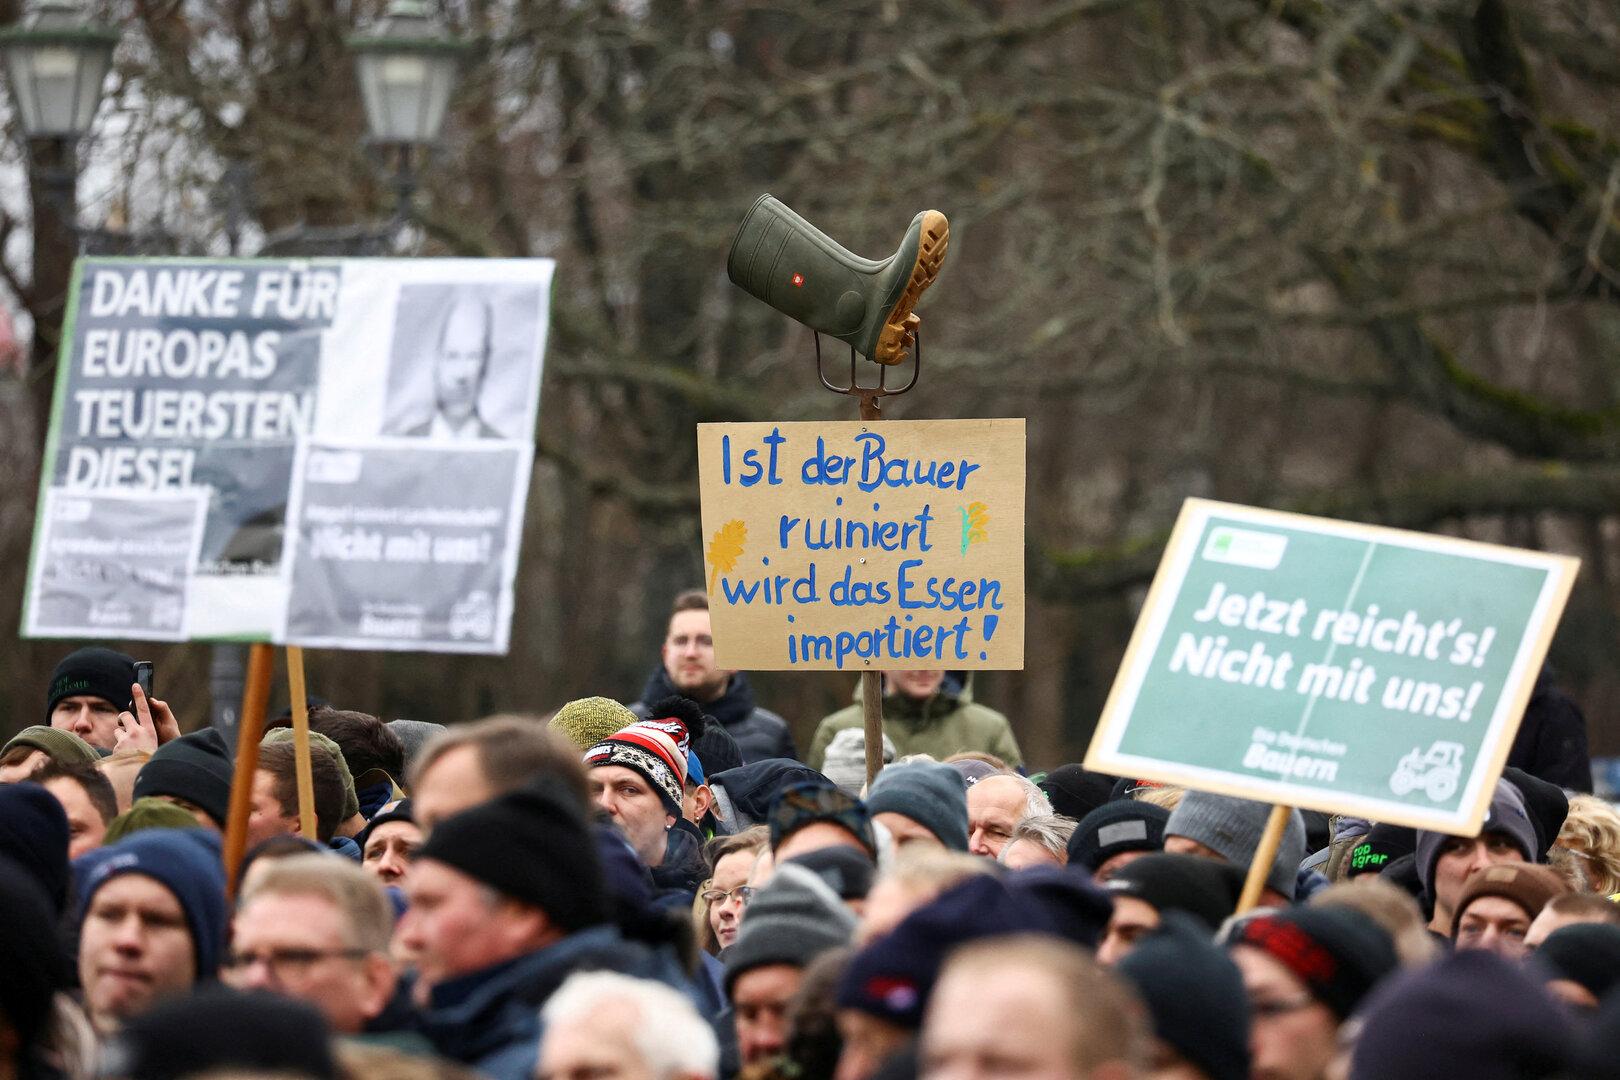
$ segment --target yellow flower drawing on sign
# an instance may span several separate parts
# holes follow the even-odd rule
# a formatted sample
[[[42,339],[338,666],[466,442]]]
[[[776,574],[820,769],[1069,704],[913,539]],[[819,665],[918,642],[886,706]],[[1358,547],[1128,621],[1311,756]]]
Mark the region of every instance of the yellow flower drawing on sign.
[[[707,550],[707,562],[709,567],[708,592],[714,594],[718,574],[731,572],[744,551],[747,538],[746,524],[741,520],[737,519],[728,522],[716,532]]]
[[[961,552],[965,556],[971,544],[988,540],[987,526],[990,520],[985,503],[975,501],[964,507],[958,507],[962,515],[962,529]]]

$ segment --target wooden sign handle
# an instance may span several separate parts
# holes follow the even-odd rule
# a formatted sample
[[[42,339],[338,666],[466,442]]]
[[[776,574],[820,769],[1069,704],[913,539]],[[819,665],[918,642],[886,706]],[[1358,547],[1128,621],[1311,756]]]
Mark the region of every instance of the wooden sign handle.
[[[273,647],[266,643],[253,643],[250,648],[241,710],[239,718],[236,752],[228,815],[223,844],[223,860],[227,878],[227,895],[234,900],[239,882],[241,864],[245,851],[248,819],[250,814],[253,782],[257,767],[259,746],[267,710],[273,666]]]
[[[309,725],[303,652],[301,647],[289,645],[286,649],[288,677],[294,738],[296,783],[301,835],[306,839],[318,841],[318,830],[313,788]]]
[[[1249,869],[1235,914],[1242,915],[1256,907],[1276,857],[1277,852],[1293,811],[1292,807],[1277,804],[1272,809],[1254,857]]]

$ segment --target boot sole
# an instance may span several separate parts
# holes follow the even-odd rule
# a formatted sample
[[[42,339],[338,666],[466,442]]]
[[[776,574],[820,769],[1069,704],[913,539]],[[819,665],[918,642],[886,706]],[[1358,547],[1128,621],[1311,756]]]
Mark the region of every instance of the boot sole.
[[[913,267],[899,299],[884,319],[871,359],[880,364],[891,365],[899,364],[906,358],[915,342],[916,331],[921,321],[913,311],[923,292],[936,280],[944,261],[949,242],[949,227],[945,215],[937,211],[924,211],[917,252]]]

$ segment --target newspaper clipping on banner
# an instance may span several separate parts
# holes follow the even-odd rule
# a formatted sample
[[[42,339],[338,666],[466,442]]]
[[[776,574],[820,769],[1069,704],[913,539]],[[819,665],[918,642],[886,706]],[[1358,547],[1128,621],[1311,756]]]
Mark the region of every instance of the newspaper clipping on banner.
[[[23,622],[24,636],[261,640],[342,647],[498,653],[506,651],[519,540],[532,458],[554,265],[550,260],[356,259],[306,260],[90,259],[76,267],[59,368]]]

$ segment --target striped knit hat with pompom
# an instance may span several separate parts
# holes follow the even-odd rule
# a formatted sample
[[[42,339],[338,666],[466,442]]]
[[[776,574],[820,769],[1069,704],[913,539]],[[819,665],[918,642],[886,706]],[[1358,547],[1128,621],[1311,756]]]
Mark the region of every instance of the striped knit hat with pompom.
[[[627,726],[588,749],[582,758],[588,769],[611,765],[628,768],[643,776],[660,796],[668,812],[678,817],[682,814],[682,797],[687,775],[687,755],[692,737],[701,732],[704,717],[700,707],[684,698],[672,697],[655,703],[648,719]]]

